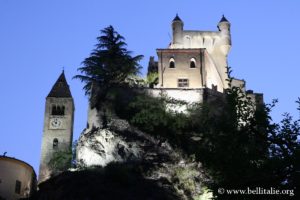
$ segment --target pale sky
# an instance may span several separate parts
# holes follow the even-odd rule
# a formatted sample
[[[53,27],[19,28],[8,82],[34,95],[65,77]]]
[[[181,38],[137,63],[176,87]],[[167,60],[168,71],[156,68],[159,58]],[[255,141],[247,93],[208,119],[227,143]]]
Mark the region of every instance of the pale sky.
[[[150,55],[156,57],[156,48],[166,48],[171,40],[171,22],[177,12],[184,23],[184,29],[195,30],[217,30],[217,25],[223,13],[231,23],[232,48],[228,58],[228,64],[232,68],[234,77],[246,80],[248,88],[264,94],[265,103],[270,103],[272,99],[279,98],[279,103],[272,114],[274,120],[279,121],[282,113],[287,112],[298,118],[295,101],[300,94],[300,67],[299,63],[300,41],[300,29],[299,25],[300,15],[300,1],[288,0],[272,0],[230,1],[214,0],[210,1],[194,0],[153,0],[149,1],[133,0],[120,0],[110,1],[88,0],[84,1],[76,0],[29,0],[25,1],[9,0],[0,0],[0,67],[1,71],[0,86],[1,95],[0,102],[1,117],[0,124],[0,156],[6,151],[8,156],[23,160],[33,166],[38,174],[45,105],[45,99],[64,67],[66,76],[75,102],[74,140],[78,139],[79,135],[85,127],[87,118],[87,100],[82,89],[83,84],[76,80],[72,80],[83,60],[88,57],[95,44],[100,30],[112,24],[118,32],[125,37],[129,50],[134,51],[133,55],[141,54],[145,56],[141,64],[144,68],[143,73],[145,73]]]

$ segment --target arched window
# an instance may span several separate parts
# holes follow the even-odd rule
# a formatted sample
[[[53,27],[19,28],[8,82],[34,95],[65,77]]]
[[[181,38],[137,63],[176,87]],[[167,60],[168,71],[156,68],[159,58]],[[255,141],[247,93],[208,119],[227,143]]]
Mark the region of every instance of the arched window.
[[[57,112],[56,107],[54,104],[52,107],[51,113],[52,115],[56,115]]]
[[[195,58],[191,58],[190,63],[190,68],[196,68],[196,62]]]
[[[61,108],[62,112],[62,115],[66,114],[65,113],[65,106],[62,106],[62,110]]]
[[[54,115],[64,115],[65,113],[65,106],[61,106],[53,105],[52,107],[51,114]]]
[[[59,139],[55,138],[53,140],[53,149],[57,149],[58,147],[58,140]]]
[[[169,68],[175,68],[175,62],[174,58],[170,58],[169,63]]]
[[[61,107],[59,106],[56,107],[57,110],[56,115],[61,115]]]

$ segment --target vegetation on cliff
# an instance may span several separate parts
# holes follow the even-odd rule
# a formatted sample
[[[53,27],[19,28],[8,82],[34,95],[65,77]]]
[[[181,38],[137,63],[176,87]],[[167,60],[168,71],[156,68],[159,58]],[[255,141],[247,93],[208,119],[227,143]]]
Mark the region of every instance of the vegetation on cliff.
[[[140,93],[133,98],[128,102],[122,102],[119,98],[115,99],[115,110],[118,116],[123,116],[133,125],[147,133],[157,137],[164,138],[172,144],[173,146],[182,150],[189,156],[195,156],[195,161],[203,164],[204,170],[211,179],[206,182],[206,186],[211,190],[217,199],[224,199],[229,198],[224,194],[219,193],[219,188],[230,189],[245,189],[250,188],[254,189],[258,187],[292,190],[296,193],[296,185],[299,178],[299,161],[300,146],[298,138],[300,134],[299,120],[294,121],[290,115],[285,114],[283,120],[279,123],[273,123],[270,114],[271,109],[275,106],[275,102],[269,105],[259,105],[254,107],[253,102],[238,88],[227,89],[225,98],[217,98],[209,102],[202,104],[190,106],[189,114],[180,113],[168,108],[170,104],[174,104],[174,101],[166,98],[152,98],[145,94]],[[252,195],[245,197],[245,195],[234,195],[234,198],[253,199]],[[271,197],[281,199],[285,196],[278,196]],[[258,198],[265,198],[269,196],[262,195]]]

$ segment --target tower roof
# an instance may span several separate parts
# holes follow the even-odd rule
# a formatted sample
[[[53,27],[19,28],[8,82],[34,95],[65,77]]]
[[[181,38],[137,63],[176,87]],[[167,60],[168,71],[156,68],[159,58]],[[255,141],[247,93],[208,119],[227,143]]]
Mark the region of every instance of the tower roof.
[[[177,13],[175,17],[173,20],[173,22],[176,21],[181,21],[182,23],[182,21],[179,17]]]
[[[72,97],[70,90],[65,77],[64,71],[63,70],[61,74],[53,86],[50,92],[47,97],[63,97],[65,98]]]
[[[225,17],[223,14],[222,17],[219,23],[224,22],[229,22]]]

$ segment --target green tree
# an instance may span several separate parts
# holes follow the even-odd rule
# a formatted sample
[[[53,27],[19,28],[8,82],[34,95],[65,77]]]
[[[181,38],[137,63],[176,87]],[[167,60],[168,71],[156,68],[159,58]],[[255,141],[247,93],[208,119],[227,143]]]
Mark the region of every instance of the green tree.
[[[67,170],[67,169],[71,167],[72,159],[72,151],[70,150],[64,151],[66,150],[63,150],[59,151],[55,151],[52,156],[52,157],[49,162],[49,166],[52,171],[52,175],[56,175],[62,172]]]
[[[132,56],[131,55],[132,52],[127,50],[125,41],[124,37],[119,34],[111,25],[101,31],[101,35],[97,38],[98,42],[95,49],[92,52],[89,57],[88,57],[82,62],[83,66],[77,69],[83,74],[76,75],[72,78],[78,79],[85,83],[84,89],[86,94],[91,95],[92,85],[98,88],[97,92],[97,99],[104,97],[108,89],[111,87],[119,86],[126,83],[126,78],[131,75],[136,75],[139,71],[141,67],[138,62],[144,57],[142,55]]]
[[[153,88],[155,84],[156,86],[158,83],[158,73],[156,72],[150,72],[149,74],[148,72],[146,79],[146,83],[150,86],[148,87]]]

